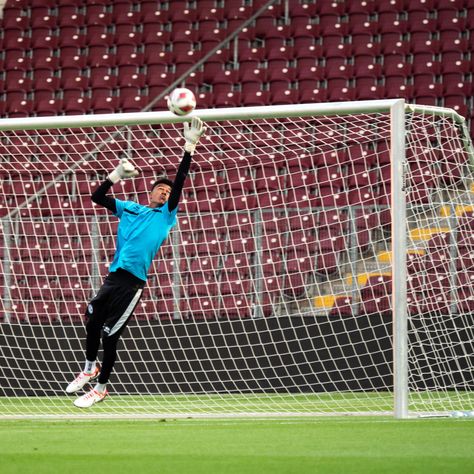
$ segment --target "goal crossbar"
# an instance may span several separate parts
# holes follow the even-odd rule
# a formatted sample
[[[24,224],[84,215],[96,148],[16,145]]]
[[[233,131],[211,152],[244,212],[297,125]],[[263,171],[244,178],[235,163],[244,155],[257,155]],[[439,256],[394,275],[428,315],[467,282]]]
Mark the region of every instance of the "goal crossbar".
[[[105,114],[36,117],[14,118],[0,119],[0,131],[17,130],[29,130],[91,127],[98,126],[126,126],[147,124],[180,123],[187,121],[193,116],[198,116],[204,121],[243,120],[249,117],[260,118],[306,117],[328,115],[348,115],[354,113],[368,113],[387,112],[395,103],[405,102],[401,99],[389,99],[385,100],[372,100],[349,103],[345,102],[298,104],[298,106],[288,105],[260,106],[239,108],[197,109],[187,116],[178,116],[166,111],[125,113],[121,114]]]

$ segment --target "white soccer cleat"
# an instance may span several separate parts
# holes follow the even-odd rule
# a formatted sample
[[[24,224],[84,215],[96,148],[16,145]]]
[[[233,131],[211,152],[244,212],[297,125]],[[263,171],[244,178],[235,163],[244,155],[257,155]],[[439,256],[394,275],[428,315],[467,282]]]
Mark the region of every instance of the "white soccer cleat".
[[[100,365],[98,362],[93,373],[89,373],[81,372],[74,381],[69,384],[66,389],[66,393],[74,393],[81,389],[90,381],[96,379],[100,372]]]
[[[99,392],[93,389],[88,392],[75,400],[74,405],[79,408],[88,408],[97,403],[102,401],[108,394],[107,390],[104,392]]]

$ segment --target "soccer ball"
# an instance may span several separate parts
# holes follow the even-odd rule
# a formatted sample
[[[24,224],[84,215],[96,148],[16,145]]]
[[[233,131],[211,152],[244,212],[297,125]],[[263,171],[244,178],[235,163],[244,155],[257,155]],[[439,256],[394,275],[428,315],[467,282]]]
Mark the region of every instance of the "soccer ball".
[[[170,92],[172,93],[168,96],[167,103],[168,107],[171,112],[179,116],[187,115],[195,109],[196,105],[196,100],[193,92],[188,89],[184,88],[178,88]]]

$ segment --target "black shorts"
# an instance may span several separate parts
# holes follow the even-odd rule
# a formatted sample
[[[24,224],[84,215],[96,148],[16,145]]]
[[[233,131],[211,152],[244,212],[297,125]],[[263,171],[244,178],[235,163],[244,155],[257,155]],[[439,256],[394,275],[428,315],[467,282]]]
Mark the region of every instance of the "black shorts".
[[[105,278],[104,282],[96,296],[90,301],[87,307],[86,315],[89,319],[93,319],[102,325],[102,331],[104,336],[119,336],[125,327],[140,299],[145,285],[144,281],[139,279],[132,274],[119,268],[116,272],[112,272]]]

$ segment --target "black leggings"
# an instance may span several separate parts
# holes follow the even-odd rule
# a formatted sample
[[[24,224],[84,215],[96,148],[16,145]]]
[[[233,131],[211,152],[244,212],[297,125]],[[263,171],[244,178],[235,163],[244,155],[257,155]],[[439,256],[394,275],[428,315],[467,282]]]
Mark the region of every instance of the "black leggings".
[[[106,278],[97,295],[89,302],[86,313],[88,319],[86,325],[86,358],[90,361],[96,360],[102,338],[103,355],[102,368],[98,379],[98,383],[107,383],[117,357],[117,347],[119,339],[140,299],[145,283],[127,271],[119,269],[115,272],[110,273]]]

